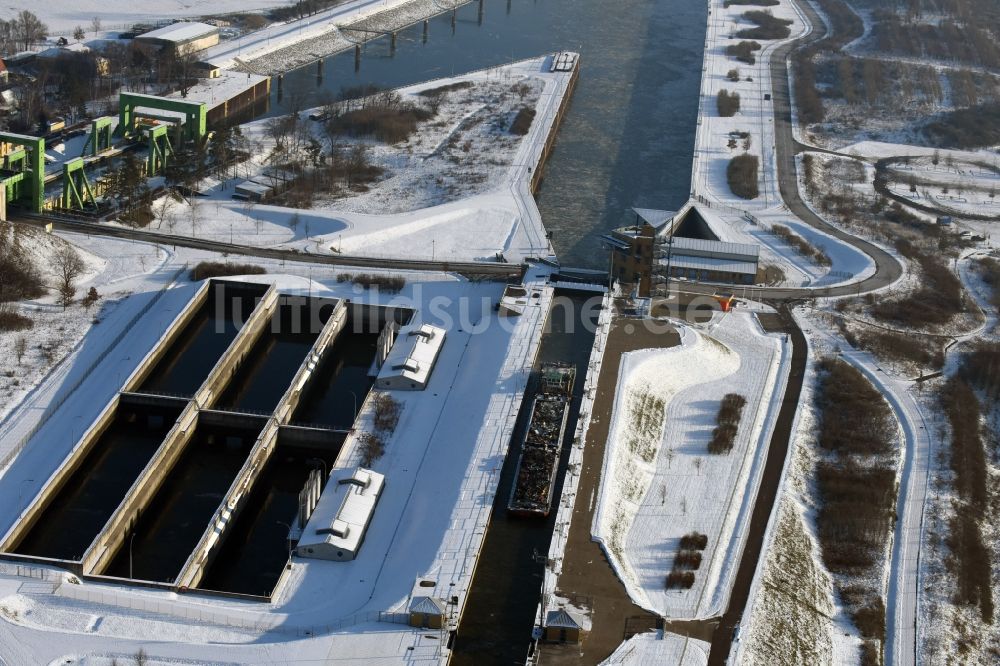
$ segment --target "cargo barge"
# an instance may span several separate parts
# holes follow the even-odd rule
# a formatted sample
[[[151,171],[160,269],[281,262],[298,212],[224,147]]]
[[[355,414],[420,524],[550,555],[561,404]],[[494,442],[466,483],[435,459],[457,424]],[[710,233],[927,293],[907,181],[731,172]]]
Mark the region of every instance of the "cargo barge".
[[[541,384],[533,399],[529,421],[523,440],[508,507],[509,513],[516,516],[545,517],[550,513],[560,454],[562,449],[575,377],[575,367],[560,363],[545,363],[541,370]]]

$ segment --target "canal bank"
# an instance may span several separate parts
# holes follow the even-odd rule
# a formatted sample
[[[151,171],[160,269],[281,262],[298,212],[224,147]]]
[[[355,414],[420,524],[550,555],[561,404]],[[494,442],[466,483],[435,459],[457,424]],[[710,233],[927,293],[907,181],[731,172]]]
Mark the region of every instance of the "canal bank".
[[[450,14],[430,19],[426,33],[421,25],[399,30],[394,51],[387,36],[370,41],[362,49],[359,67],[352,52],[325,58],[320,78],[312,65],[285,74],[280,97],[274,85],[270,116],[319,105],[345,88],[370,85],[394,88],[495,66],[567,49],[579,52],[585,67],[570,107],[566,110],[556,150],[551,152],[537,200],[546,230],[552,233],[554,248],[564,264],[603,268],[607,257],[596,236],[621,225],[623,213],[633,205],[670,210],[687,200],[695,133],[701,58],[707,15],[704,3],[677,5],[644,0],[629,0],[612,8],[595,1],[549,0],[537,3],[520,0],[485,0],[481,18],[477,2],[458,8],[453,26]]]
[[[528,423],[533,395],[538,384],[537,372],[543,363],[553,361],[573,364],[577,376],[561,451],[553,496],[553,505],[559,503],[583,391],[583,378],[586,373],[601,300],[601,293],[557,290],[535,362],[532,379],[526,391],[499,479],[488,528],[476,567],[471,589],[455,637],[451,663],[460,666],[469,665],[522,663],[529,653],[541,589],[545,558],[555,525],[556,511],[543,518],[510,517],[508,506],[521,445]]]

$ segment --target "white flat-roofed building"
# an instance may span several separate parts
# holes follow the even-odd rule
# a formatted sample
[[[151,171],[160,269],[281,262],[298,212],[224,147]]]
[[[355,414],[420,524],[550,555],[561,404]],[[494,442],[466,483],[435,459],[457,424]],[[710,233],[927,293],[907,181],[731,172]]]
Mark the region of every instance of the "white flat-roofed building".
[[[189,54],[219,44],[219,27],[203,23],[186,21],[177,23],[137,36],[134,41],[137,47],[149,53],[168,49],[179,55]]]
[[[760,247],[755,245],[680,237],[661,239],[660,256],[659,262],[663,272],[668,272],[670,277],[696,280],[742,284],[753,284],[758,270]]]
[[[300,538],[296,551],[300,557],[344,561],[355,560],[373,516],[384,486],[384,476],[368,469],[358,467],[333,470],[313,513]]]
[[[445,339],[445,329],[427,324],[401,326],[397,335],[396,340],[377,377],[375,385],[379,388],[389,390],[421,390],[425,389]]]

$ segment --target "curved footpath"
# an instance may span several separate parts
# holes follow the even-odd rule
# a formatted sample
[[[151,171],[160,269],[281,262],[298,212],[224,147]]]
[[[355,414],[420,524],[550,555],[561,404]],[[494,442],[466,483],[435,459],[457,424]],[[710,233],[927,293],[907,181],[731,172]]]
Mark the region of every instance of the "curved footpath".
[[[776,160],[779,188],[782,198],[792,213],[811,226],[830,235],[868,255],[876,265],[874,274],[860,282],[815,289],[802,288],[794,289],[773,288],[761,290],[764,298],[779,299],[844,296],[873,291],[889,286],[902,276],[902,267],[898,260],[882,248],[844,231],[820,218],[800,197],[796,165],[796,154],[810,148],[796,141],[793,128],[790,76],[788,61],[791,52],[825,37],[824,22],[809,2],[793,1],[812,28],[803,38],[781,45],[770,56],[775,135]]]
[[[817,289],[763,288],[760,297],[776,301],[852,295],[886,288],[902,276],[902,265],[890,253],[867,241],[849,234],[821,219],[800,197],[795,156],[808,148],[794,137],[789,62],[791,52],[826,37],[825,23],[809,3],[792,0],[811,28],[805,36],[781,45],[770,56],[775,135],[776,163],[780,193],[789,210],[803,221],[870,256],[875,264],[875,274],[858,282]],[[915,403],[905,405],[882,381],[875,386],[881,388],[896,411],[906,435],[906,458],[903,464],[900,498],[905,498],[899,511],[893,551],[888,599],[895,607],[889,617],[886,652],[893,663],[911,663],[916,649],[916,623],[919,555],[929,444],[926,428],[916,429],[912,414],[920,415]],[[783,310],[783,323],[793,342],[793,367],[779,420],[769,447],[764,479],[758,494],[750,529],[751,536],[740,562],[728,607],[713,637],[709,665],[723,665],[729,660],[735,631],[743,620],[758,563],[764,548],[764,533],[780,489],[781,473],[791,442],[792,428],[805,368],[805,337],[788,310]],[[904,393],[910,403],[913,397]],[[912,474],[915,469],[924,476]]]

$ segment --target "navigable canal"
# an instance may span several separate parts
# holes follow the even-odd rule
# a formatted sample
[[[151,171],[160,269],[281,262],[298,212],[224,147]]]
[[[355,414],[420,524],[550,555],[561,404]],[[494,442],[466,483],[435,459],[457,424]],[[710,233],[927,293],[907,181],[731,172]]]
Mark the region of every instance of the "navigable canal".
[[[460,7],[453,32],[450,12],[431,20],[425,44],[420,23],[398,33],[394,54],[386,37],[367,43],[357,72],[353,51],[326,58],[320,80],[315,63],[285,75],[280,98],[274,84],[270,115],[288,112],[290,103],[305,109],[348,87],[370,84],[385,87],[402,86],[562,50],[575,50],[582,54],[580,78],[537,198],[543,219],[562,264],[603,269],[607,256],[596,236],[627,221],[626,211],[633,206],[676,210],[688,197],[707,13],[705,0],[484,0],[481,24],[478,1]]]

